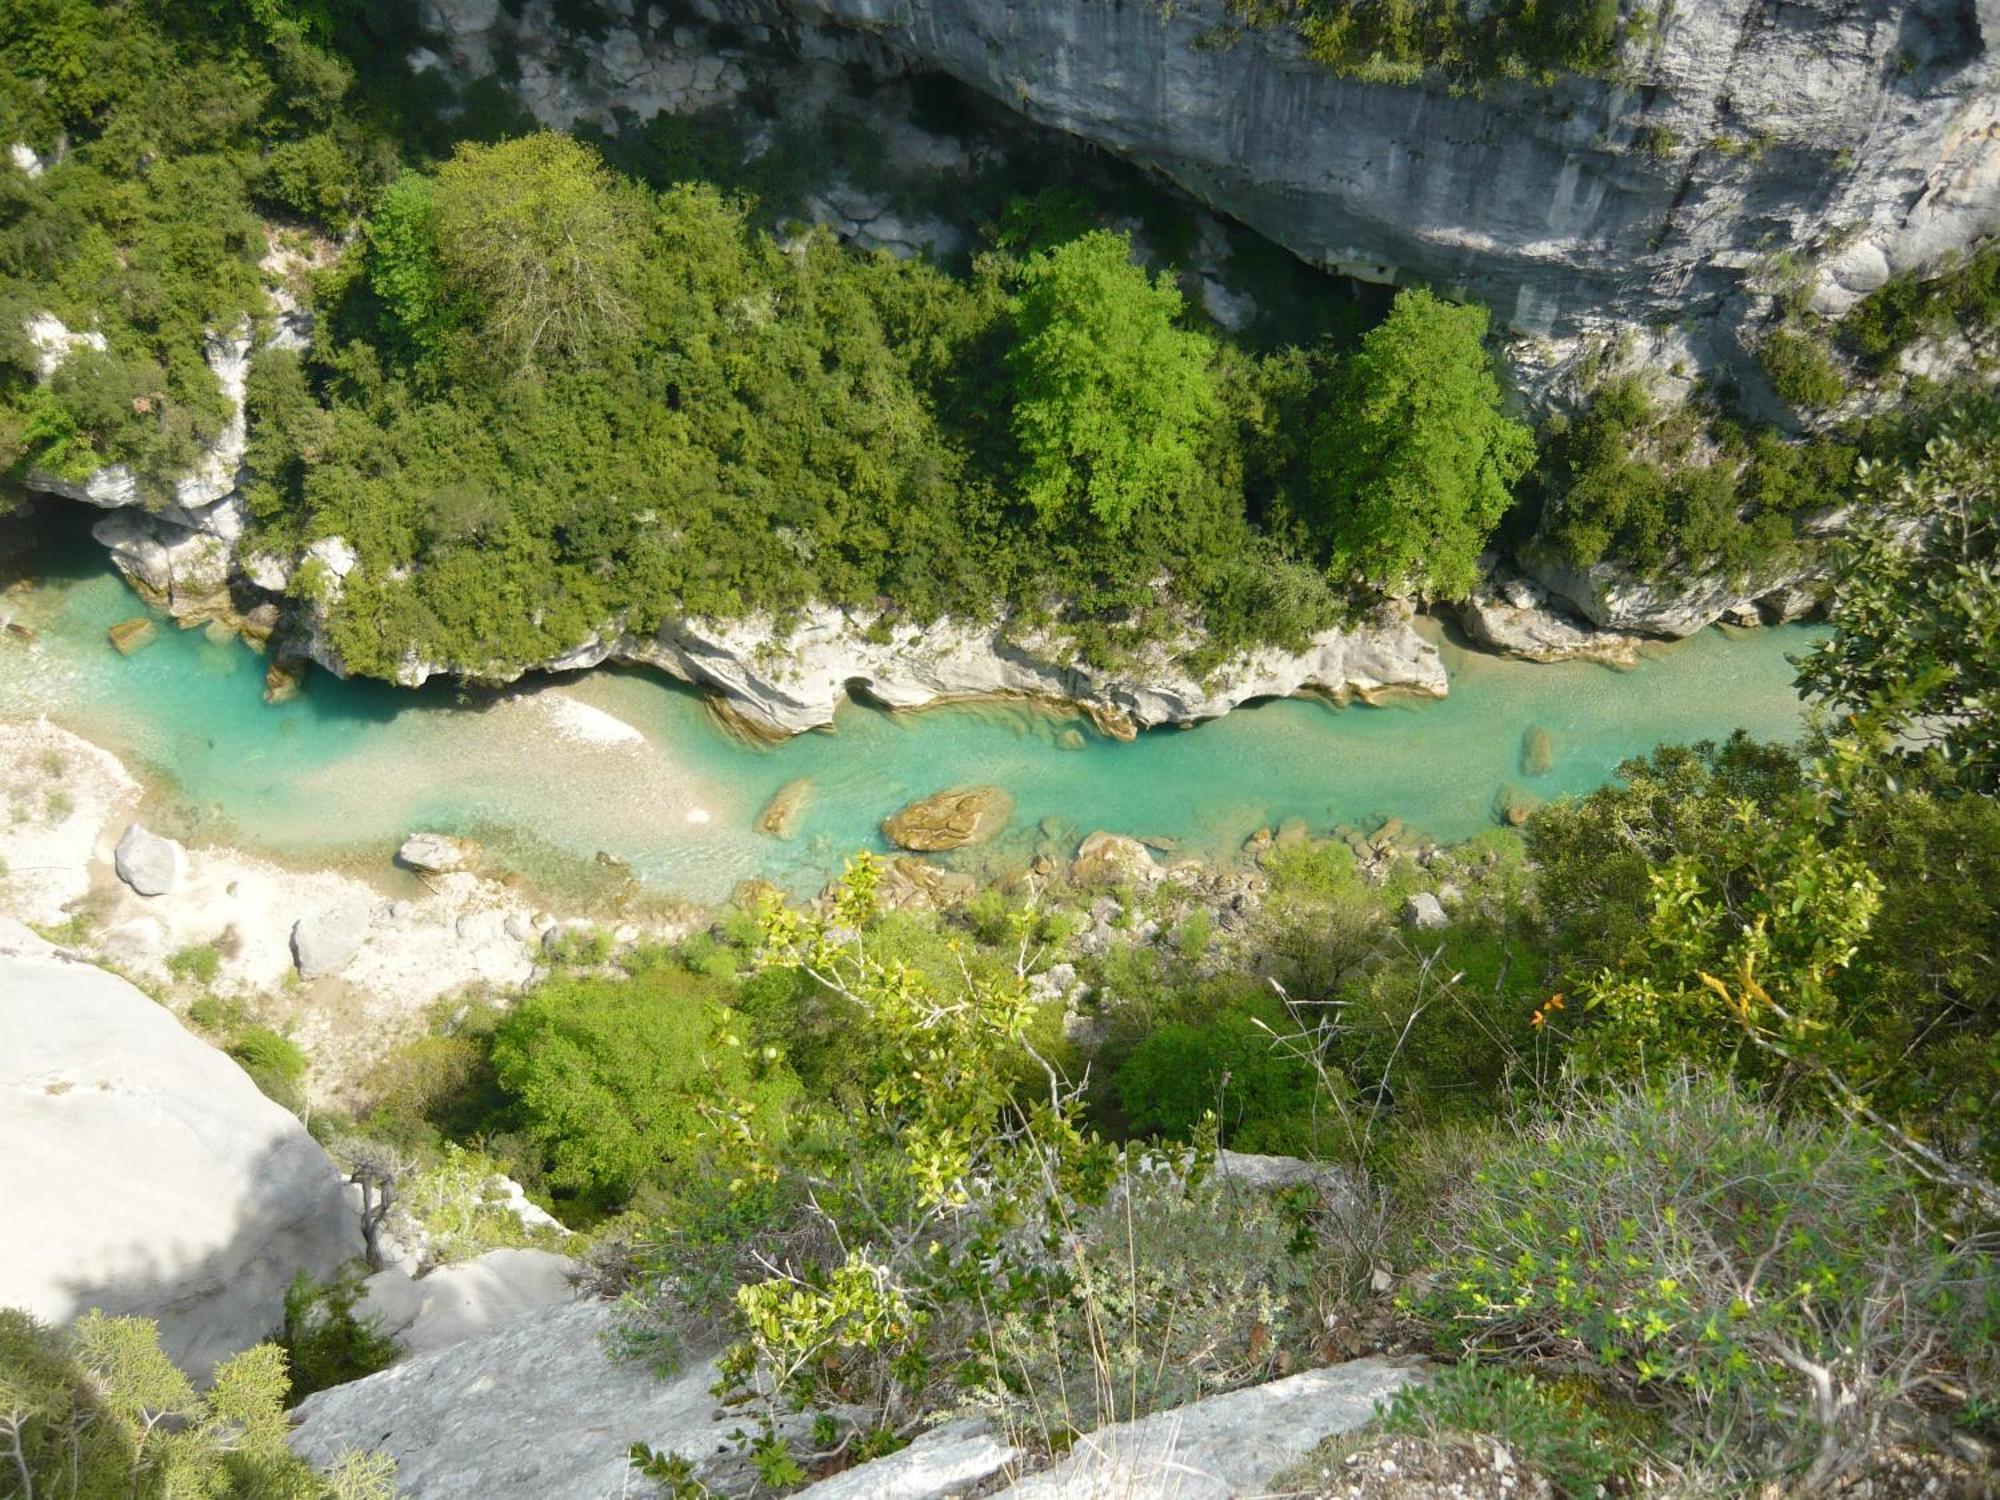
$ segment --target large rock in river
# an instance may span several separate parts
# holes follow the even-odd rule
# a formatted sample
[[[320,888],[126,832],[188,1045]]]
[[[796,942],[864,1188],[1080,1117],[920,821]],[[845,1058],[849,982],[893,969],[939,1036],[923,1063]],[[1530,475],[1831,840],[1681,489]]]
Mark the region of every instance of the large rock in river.
[[[0,1306],[20,1306],[49,1321],[64,1321],[94,1307],[158,1319],[167,1351],[199,1376],[219,1360],[262,1339],[280,1323],[285,1286],[301,1268],[324,1277],[363,1248],[339,1173],[295,1117],[265,1097],[234,1062],[184,1029],[170,1013],[120,977],[68,959],[12,919],[0,918],[0,1142],[5,1142],[5,1232],[0,1232]]]
[[[992,786],[952,788],[914,802],[887,818],[882,826],[887,839],[902,848],[920,852],[944,851],[983,841],[997,833],[1011,817],[1014,802],[1005,790]]]

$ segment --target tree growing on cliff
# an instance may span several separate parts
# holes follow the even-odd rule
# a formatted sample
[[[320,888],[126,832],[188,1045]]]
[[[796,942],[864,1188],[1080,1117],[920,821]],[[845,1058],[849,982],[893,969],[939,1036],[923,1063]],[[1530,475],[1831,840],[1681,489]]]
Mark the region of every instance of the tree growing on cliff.
[[[1312,524],[1325,542],[1333,570],[1375,590],[1460,597],[1475,583],[1477,554],[1510,503],[1510,487],[1533,461],[1532,439],[1525,426],[1503,415],[1499,382],[1481,343],[1489,319],[1484,307],[1451,305],[1420,288],[1400,292],[1387,319],[1368,334],[1360,350],[1343,366],[1313,450]]]
[[[464,144],[438,172],[432,197],[437,251],[450,290],[481,309],[482,329],[502,357],[522,366],[592,351],[632,320],[630,289],[640,255],[640,222],[633,197],[589,148],[563,134],[544,132],[494,145]]]
[[[1862,462],[1855,528],[1843,548],[1830,615],[1835,633],[1801,661],[1801,687],[1840,715],[1847,730],[1885,755],[1942,769],[1950,779],[1975,790],[2000,793],[2000,413],[1991,408],[1959,414],[1930,444],[1912,469]]]
[[[1044,519],[1056,522],[1086,514],[1110,532],[1122,530],[1140,506],[1166,503],[1191,491],[1201,479],[1198,434],[1217,412],[1207,339],[1175,326],[1183,301],[1167,275],[1151,278],[1131,261],[1127,237],[1098,230],[1029,260],[1014,311],[1019,341],[1008,358],[1014,393],[1013,429],[1025,459],[1022,492]]]

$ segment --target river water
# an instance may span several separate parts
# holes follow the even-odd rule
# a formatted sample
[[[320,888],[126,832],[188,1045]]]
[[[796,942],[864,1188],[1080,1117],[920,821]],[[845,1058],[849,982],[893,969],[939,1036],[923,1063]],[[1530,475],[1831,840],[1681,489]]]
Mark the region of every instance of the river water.
[[[1304,700],[1263,703],[1190,730],[1153,730],[1126,744],[1099,737],[1086,721],[1015,704],[949,706],[900,716],[853,704],[840,710],[836,729],[773,747],[748,745],[716,726],[696,693],[648,673],[606,669],[500,693],[399,689],[315,673],[291,703],[263,703],[263,659],[239,643],[162,622],[156,643],[128,658],[109,647],[104,629],[144,607],[88,545],[49,547],[5,608],[39,632],[34,645],[0,637],[0,716],[45,714],[118,753],[153,783],[165,817],[186,834],[292,858],[388,858],[403,834],[422,827],[478,835],[529,876],[546,877],[605,851],[661,890],[711,902],[754,875],[802,893],[815,889],[857,848],[881,848],[879,820],[909,799],[958,783],[999,783],[1015,796],[1015,821],[988,858],[1023,859],[1040,849],[1066,856],[1083,833],[1105,827],[1206,856],[1228,855],[1259,827],[1299,818],[1316,831],[1395,817],[1444,841],[1493,825],[1497,799],[1522,792],[1543,799],[1603,784],[1622,760],[1665,742],[1722,736],[1741,726],[1762,737],[1794,737],[1802,722],[1787,656],[1806,648],[1817,632],[1803,627],[1704,634],[1655,649],[1630,673],[1584,663],[1541,666],[1444,646],[1450,698],[1341,708]],[[755,833],[754,816],[781,784],[810,777],[815,791],[793,840]],[[1542,730],[1553,762],[1535,774],[1527,738]]]

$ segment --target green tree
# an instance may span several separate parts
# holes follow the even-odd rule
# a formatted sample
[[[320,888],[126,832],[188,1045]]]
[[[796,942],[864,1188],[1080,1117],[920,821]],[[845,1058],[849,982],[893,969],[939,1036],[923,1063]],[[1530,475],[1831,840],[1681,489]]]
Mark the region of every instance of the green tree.
[[[1372,330],[1341,371],[1313,453],[1318,525],[1336,570],[1384,592],[1458,597],[1473,588],[1479,551],[1510,503],[1510,487],[1532,462],[1533,444],[1527,428],[1502,413],[1500,384],[1481,343],[1489,318],[1482,307],[1452,305],[1419,288],[1400,292],[1387,319]]]
[[[587,354],[631,323],[630,294],[642,244],[634,198],[589,148],[563,134],[544,132],[494,145],[463,144],[438,171],[434,192],[436,245],[450,289],[480,308],[484,331],[504,357],[524,366],[552,357]]]
[[[630,979],[585,978],[547,983],[515,1009],[495,1034],[493,1058],[501,1086],[515,1103],[526,1132],[545,1152],[549,1183],[592,1208],[615,1210],[638,1188],[698,1152],[711,1132],[709,1111],[730,1111],[753,1121],[760,1131],[775,1132],[795,1084],[774,1052],[751,1059],[712,983],[675,967],[644,968]]]
[[[1131,261],[1127,237],[1099,230],[1058,246],[1027,263],[1015,309],[1018,343],[1008,358],[1014,389],[1013,429],[1024,456],[1023,493],[1046,520],[1061,521],[1084,511],[1111,532],[1122,530],[1141,506],[1163,504],[1200,484],[1199,434],[1218,412],[1206,338],[1175,327],[1183,300],[1165,273],[1153,279]]]
[[[407,171],[384,189],[366,226],[368,283],[386,311],[408,359],[421,364],[441,358],[449,335],[463,317],[447,289],[438,247],[439,215],[435,181],[420,174]]]
[[[1977,790],[2000,793],[2000,483],[2000,411],[1988,406],[1983,412],[1964,412],[1932,439],[1914,468],[1864,462],[1857,466],[1860,494],[1853,531],[1842,549],[1830,614],[1835,633],[1800,662],[1802,688],[1841,716],[1844,728],[1884,757],[1940,766],[1951,779]]]

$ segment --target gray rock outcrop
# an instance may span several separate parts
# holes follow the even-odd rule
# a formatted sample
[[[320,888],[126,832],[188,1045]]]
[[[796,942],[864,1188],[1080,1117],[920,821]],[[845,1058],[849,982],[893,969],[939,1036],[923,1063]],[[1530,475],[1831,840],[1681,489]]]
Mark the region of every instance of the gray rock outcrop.
[[[566,1256],[540,1249],[502,1248],[413,1277],[399,1265],[367,1277],[356,1316],[372,1319],[408,1353],[423,1353],[479,1337],[542,1309],[579,1300],[573,1281],[577,1264]]]
[[[1803,564],[1748,581],[1720,572],[1681,574],[1655,581],[1642,578],[1631,569],[1611,562],[1578,569],[1529,550],[1521,563],[1538,585],[1574,609],[1599,630],[1676,638],[1688,637],[1727,617],[1776,623],[1803,616],[1815,606],[1822,566]]]
[[[291,944],[297,970],[301,978],[310,980],[334,974],[345,968],[358,952],[367,934],[372,914],[366,906],[358,902],[347,902],[300,918],[293,926]]]
[[[1450,918],[1439,899],[1433,892],[1423,891],[1410,896],[1404,904],[1402,915],[1405,925],[1419,931],[1436,931],[1446,929],[1450,924]]]
[[[1356,1429],[1371,1419],[1377,1403],[1420,1376],[1414,1365],[1370,1358],[1310,1371],[1103,1429],[1080,1438],[1058,1463],[999,1492],[999,1500],[1089,1500],[1110,1495],[1125,1500],[1228,1500],[1269,1492],[1270,1481],[1296,1463],[1325,1438]]]
[[[1805,0],[1782,9],[1740,0],[1653,9],[1658,27],[1626,47],[1614,76],[1482,81],[1474,88],[1440,75],[1397,86],[1338,76],[1311,59],[1288,26],[1247,26],[1227,0],[1195,0],[1170,6],[1085,4],[1072,0],[719,0],[716,12],[759,23],[825,28],[864,55],[875,46],[952,75],[1038,120],[1150,166],[1307,259],[1371,281],[1419,280],[1457,289],[1493,307],[1500,322],[1524,334],[1556,336],[1693,316],[1732,353],[1747,294],[1774,243],[1803,251],[1820,305],[1837,309],[1899,271],[1931,264],[2000,226],[2000,11],[1963,0]]]
[[[1526,578],[1500,572],[1496,559],[1481,559],[1490,576],[1458,606],[1458,622],[1476,645],[1543,664],[1572,660],[1591,660],[1623,668],[1637,665],[1639,641],[1634,635],[1599,629],[1555,604],[1547,589]]]
[[[352,1447],[386,1450],[397,1462],[397,1486],[414,1500],[617,1500],[640,1491],[625,1455],[634,1441],[702,1461],[702,1477],[713,1482],[718,1458],[726,1467],[730,1433],[746,1426],[742,1413],[721,1407],[710,1391],[718,1376],[712,1360],[695,1360],[672,1378],[659,1378],[644,1361],[614,1361],[604,1346],[617,1312],[605,1302],[585,1302],[528,1314],[486,1335],[407,1359],[374,1376],[320,1392],[299,1404],[293,1449],[318,1465]],[[807,1420],[798,1416],[780,1429],[802,1438]]]
[[[1163,872],[1149,849],[1137,839],[1101,830],[1089,834],[1081,843],[1071,866],[1071,879],[1079,885],[1128,884],[1149,885],[1158,880]]]
[[[200,1377],[219,1359],[262,1340],[281,1320],[284,1289],[299,1269],[325,1277],[363,1248],[339,1172],[295,1117],[265,1097],[237,1064],[184,1029],[171,1013],[121,978],[64,957],[13,920],[0,917],[0,1141],[6,1142],[6,1233],[0,1233],[0,1306],[23,1306],[44,1320],[63,1321],[94,1307],[158,1319],[165,1349]]]
[[[114,866],[118,877],[141,896],[159,896],[172,890],[184,876],[187,862],[184,848],[175,840],[154,834],[136,822],[126,828],[114,849]]]

